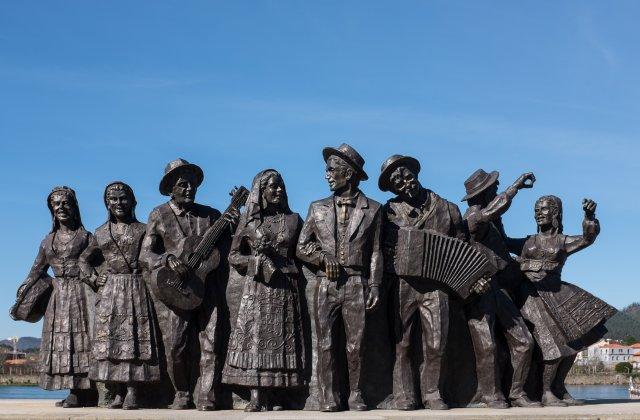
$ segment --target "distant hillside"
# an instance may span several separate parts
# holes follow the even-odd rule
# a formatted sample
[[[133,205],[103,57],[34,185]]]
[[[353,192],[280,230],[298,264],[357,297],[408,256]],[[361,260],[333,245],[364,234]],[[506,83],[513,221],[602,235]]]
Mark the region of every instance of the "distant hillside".
[[[18,351],[24,351],[28,349],[40,348],[41,338],[31,337],[20,337],[18,343]],[[3,340],[0,340],[0,344],[13,348],[12,342],[7,339]]]
[[[604,337],[619,340],[623,340],[630,336],[634,337],[640,341],[640,303],[633,303],[619,312],[606,323],[606,326],[609,331]]]

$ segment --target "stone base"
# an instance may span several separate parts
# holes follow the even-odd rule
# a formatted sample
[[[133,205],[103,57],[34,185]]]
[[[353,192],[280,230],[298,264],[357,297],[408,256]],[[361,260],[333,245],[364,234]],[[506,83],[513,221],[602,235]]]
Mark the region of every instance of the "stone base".
[[[344,420],[412,420],[432,418],[443,418],[536,419],[640,419],[640,402],[629,400],[611,400],[593,401],[586,406],[559,408],[548,407],[542,408],[514,408],[503,410],[480,408],[460,408],[444,411],[419,410],[408,412],[392,410],[375,410],[364,412],[323,413],[312,411],[294,411],[249,413],[239,410],[226,410],[210,412],[200,412],[195,410],[173,411],[175,410],[149,409],[132,411],[114,410],[102,408],[88,408],[68,409],[54,407],[55,400],[0,400],[0,419],[133,419],[220,419],[231,420],[254,419],[294,420],[301,419]]]

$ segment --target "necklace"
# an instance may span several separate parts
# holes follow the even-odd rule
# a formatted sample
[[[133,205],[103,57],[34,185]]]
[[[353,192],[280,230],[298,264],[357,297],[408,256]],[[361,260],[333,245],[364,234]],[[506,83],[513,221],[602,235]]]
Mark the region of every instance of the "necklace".
[[[284,213],[278,213],[272,220],[274,221],[269,222],[268,219],[265,219],[264,229],[266,235],[268,231],[269,240],[270,239],[274,245],[283,241],[284,237]],[[277,232],[274,232],[272,228],[275,225],[279,225]]]
[[[76,229],[70,239],[69,239],[65,242],[61,242],[57,234],[58,233],[57,229],[54,233],[54,236],[52,242],[52,249],[54,253],[54,254],[58,255],[59,251],[63,252],[67,250],[67,245],[73,241],[77,235],[79,229]],[[56,246],[56,242],[57,240],[59,246],[57,248]]]

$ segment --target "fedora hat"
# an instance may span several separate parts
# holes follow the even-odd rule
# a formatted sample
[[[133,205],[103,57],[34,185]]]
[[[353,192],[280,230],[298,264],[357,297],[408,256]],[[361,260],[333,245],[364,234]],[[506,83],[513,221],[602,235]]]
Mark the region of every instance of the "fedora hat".
[[[483,169],[477,169],[464,183],[466,191],[466,195],[462,199],[462,201],[466,201],[471,198],[476,196],[495,183],[499,176],[499,171],[493,171],[490,173],[485,172]]]
[[[204,177],[202,169],[198,166],[180,158],[169,162],[165,168],[164,175],[159,186],[159,190],[162,195],[169,196],[172,188],[171,182],[174,176],[186,170],[192,170],[196,175],[197,179],[197,183],[196,187],[202,183]]]
[[[384,161],[381,168],[381,173],[378,180],[379,189],[383,191],[390,191],[391,189],[390,176],[394,170],[401,166],[407,167],[416,176],[418,175],[421,169],[419,161],[412,157],[400,155],[393,155]]]
[[[354,148],[344,142],[337,148],[328,147],[324,148],[322,152],[325,163],[330,156],[338,156],[349,164],[359,175],[362,180],[367,180],[368,176],[363,168],[366,161],[362,157]]]

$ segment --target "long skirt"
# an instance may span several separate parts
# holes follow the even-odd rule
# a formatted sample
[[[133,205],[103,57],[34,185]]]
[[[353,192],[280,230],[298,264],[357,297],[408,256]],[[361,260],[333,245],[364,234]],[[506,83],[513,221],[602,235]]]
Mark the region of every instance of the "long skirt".
[[[575,285],[561,280],[558,275],[550,275],[540,281],[532,282],[528,281],[523,283],[521,293],[523,300],[521,311],[523,317],[533,325],[533,335],[542,352],[545,361],[572,356],[600,339],[608,331],[604,326],[605,321],[615,314],[617,310],[595,296]]]
[[[43,320],[43,328],[40,355],[40,373],[39,384],[41,388],[48,390],[71,389],[91,389],[91,384],[88,377],[90,356],[89,314],[87,309],[86,286],[78,277],[56,277],[52,279],[53,289]]]
[[[295,276],[283,275],[272,279],[269,284],[246,277],[235,327],[230,338],[226,361],[223,371],[223,383],[254,387],[296,387],[304,384],[303,371],[303,353],[301,321],[296,280]]]
[[[90,378],[97,381],[108,382],[153,382],[161,379],[158,359],[157,330],[151,300],[142,276],[137,274],[109,274],[105,285],[100,289],[96,302],[93,354],[95,361],[90,368]]]

